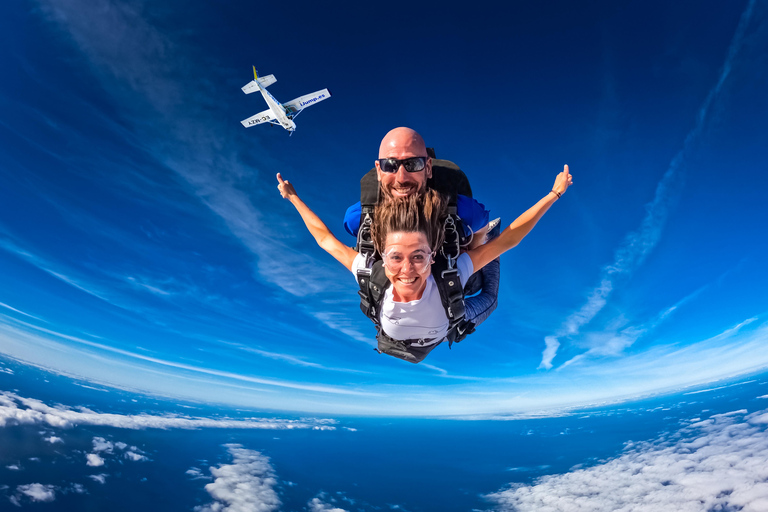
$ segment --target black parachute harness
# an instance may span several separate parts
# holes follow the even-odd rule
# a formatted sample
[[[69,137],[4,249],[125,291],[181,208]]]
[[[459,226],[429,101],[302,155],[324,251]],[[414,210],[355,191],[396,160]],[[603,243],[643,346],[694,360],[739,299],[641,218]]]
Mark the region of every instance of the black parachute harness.
[[[457,204],[458,193],[472,198],[471,188],[465,174],[453,162],[435,159],[434,149],[428,147],[427,151],[432,160],[432,176],[426,185],[449,197],[448,214],[444,224],[445,237],[431,268],[449,323],[447,338],[450,347],[453,342],[459,342],[474,331],[474,323],[465,319],[464,291],[458,274],[457,261],[462,246],[468,244],[471,238],[465,236],[464,223],[458,215]],[[391,284],[385,273],[381,257],[375,249],[371,236],[371,227],[380,192],[375,167],[361,179],[361,216],[356,248],[364,257],[365,265],[357,270],[361,311],[376,325],[378,346],[377,351],[415,363],[419,362],[440,343],[424,345],[435,340],[416,339],[410,340],[396,340],[388,336],[382,329],[379,316],[381,305],[386,290]]]

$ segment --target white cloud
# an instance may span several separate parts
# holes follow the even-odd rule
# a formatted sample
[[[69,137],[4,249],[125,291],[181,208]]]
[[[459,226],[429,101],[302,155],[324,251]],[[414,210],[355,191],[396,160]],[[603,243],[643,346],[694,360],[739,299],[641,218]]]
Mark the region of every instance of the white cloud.
[[[93,467],[99,467],[104,465],[105,463],[104,459],[97,454],[93,453],[88,453],[90,454],[86,454],[87,461],[87,465]]]
[[[26,424],[45,424],[60,428],[71,428],[77,425],[93,425],[132,429],[158,428],[163,429],[237,428],[244,429],[301,429],[330,430],[335,429],[334,420],[304,418],[300,420],[289,420],[274,418],[267,419],[253,418],[241,420],[224,418],[220,419],[183,417],[170,415],[164,416],[155,416],[146,414],[136,415],[124,415],[109,413],[100,413],[83,408],[77,410],[61,405],[51,407],[39,400],[21,397],[11,392],[0,391],[0,426]],[[94,438],[94,451],[112,450],[113,444],[102,438]]]
[[[621,456],[593,467],[539,478],[534,485],[512,484],[509,488],[487,496],[501,511],[536,512],[572,511],[589,512],[623,510],[637,512],[656,512],[660,510],[673,510],[677,512],[697,512],[705,510],[739,510],[743,512],[763,512],[768,509],[768,410],[749,414],[745,409],[726,414],[716,415],[653,441],[628,445]]]
[[[129,451],[124,454],[125,458],[132,461],[136,462],[141,461],[145,461],[150,460],[145,456],[143,455],[133,451]]]
[[[105,465],[104,455],[113,455],[116,447],[119,450],[124,451],[123,458],[134,462],[150,460],[137,447],[131,446],[129,450],[125,451],[129,446],[125,443],[121,442],[111,442],[102,437],[94,437],[92,441],[94,453],[87,454],[87,465],[96,467]]]
[[[281,504],[275,488],[277,482],[269,458],[256,451],[246,449],[236,444],[225,445],[233,458],[233,463],[209,468],[215,480],[204,487],[215,501],[209,504],[195,508],[195,512],[269,512],[277,510]]]
[[[18,471],[22,468],[18,465],[15,464],[11,465],[6,466],[6,469],[13,471]]]
[[[113,451],[114,446],[113,443],[101,437],[94,437],[92,441],[93,447],[93,451],[97,453],[100,452],[105,452],[111,454]]]
[[[64,443],[63,439],[59,437],[55,436],[49,436],[51,437],[44,438],[44,440],[52,444],[60,443]]]
[[[55,500],[55,487],[52,485],[45,485],[38,483],[31,483],[33,484],[19,485],[17,488],[17,492],[24,495],[34,502],[51,502]]]
[[[308,508],[310,512],[347,512],[345,509],[339,508],[331,504],[326,503],[321,497],[316,497],[308,502]]]
[[[101,484],[105,484],[107,475],[106,473],[100,473],[102,474],[92,475],[88,475],[89,477],[90,478],[96,482]]]
[[[206,479],[210,480],[211,478],[210,476],[204,475],[201,469],[196,467],[193,467],[186,471],[187,476],[188,475],[194,479]]]
[[[699,111],[696,123],[685,139],[683,147],[672,160],[667,170],[658,184],[652,202],[646,206],[646,213],[638,230],[629,233],[615,253],[613,262],[603,267],[601,271],[601,281],[592,291],[581,309],[571,314],[563,323],[556,335],[545,337],[545,346],[539,368],[551,369],[560,344],[558,339],[578,334],[580,328],[587,324],[603,309],[609,296],[621,279],[626,279],[640,266],[659,241],[671,209],[678,197],[684,172],[683,168],[687,151],[697,140],[703,131],[712,104],[719,95],[726,79],[729,75],[736,56],[743,43],[745,32],[751,20],[755,2],[752,0],[744,11],[731,43],[717,83],[710,91]]]

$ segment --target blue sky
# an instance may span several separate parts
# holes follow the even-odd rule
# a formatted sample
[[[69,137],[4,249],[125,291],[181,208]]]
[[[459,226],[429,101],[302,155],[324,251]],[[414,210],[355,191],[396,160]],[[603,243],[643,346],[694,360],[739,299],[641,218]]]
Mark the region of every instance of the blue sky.
[[[0,352],[25,362],[121,388],[173,397],[259,408],[339,414],[426,415],[524,414],[661,392],[756,370],[768,366],[765,221],[768,37],[766,2],[701,3],[629,2],[484,4],[447,9],[439,4],[390,3],[385,10],[351,3],[318,9],[317,4],[245,2],[213,4],[55,1],[43,0],[4,5],[0,137]],[[469,174],[475,196],[507,224],[546,193],[564,162],[569,164],[576,183],[520,246],[503,257],[499,308],[477,333],[451,350],[442,346],[417,367],[373,352],[373,326],[359,311],[353,276],[315,246],[292,207],[278,196],[274,174],[280,171],[344,242],[353,243],[340,226],[345,207],[357,200],[359,176],[371,166],[383,133],[401,124],[417,129],[440,156],[456,161]],[[241,94],[253,66],[278,80],[269,90],[282,102],[327,86],[334,96],[299,116],[295,135],[265,126],[244,129],[238,121],[266,108],[261,98]]]

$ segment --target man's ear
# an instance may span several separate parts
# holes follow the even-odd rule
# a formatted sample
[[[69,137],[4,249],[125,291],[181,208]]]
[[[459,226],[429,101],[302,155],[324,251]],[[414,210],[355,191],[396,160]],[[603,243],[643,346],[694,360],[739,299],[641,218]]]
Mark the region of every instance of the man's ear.
[[[428,180],[432,177],[432,158],[428,156],[425,171],[425,175]]]
[[[377,171],[377,179],[380,183],[381,179],[381,175],[382,173],[379,162],[378,160],[375,160],[375,167]]]

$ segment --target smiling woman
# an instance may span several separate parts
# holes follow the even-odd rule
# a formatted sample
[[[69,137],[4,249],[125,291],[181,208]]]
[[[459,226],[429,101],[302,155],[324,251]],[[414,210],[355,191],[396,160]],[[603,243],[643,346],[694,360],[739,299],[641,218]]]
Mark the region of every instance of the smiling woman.
[[[446,205],[441,195],[434,190],[430,190],[422,195],[411,195],[399,200],[384,201],[375,213],[371,234],[376,249],[382,256],[386,275],[393,286],[396,302],[406,302],[421,299],[426,284],[425,280],[430,276],[430,267],[427,262],[432,263],[436,253],[442,244],[445,233],[442,228],[447,214]],[[472,274],[471,270],[464,274],[467,278]]]

